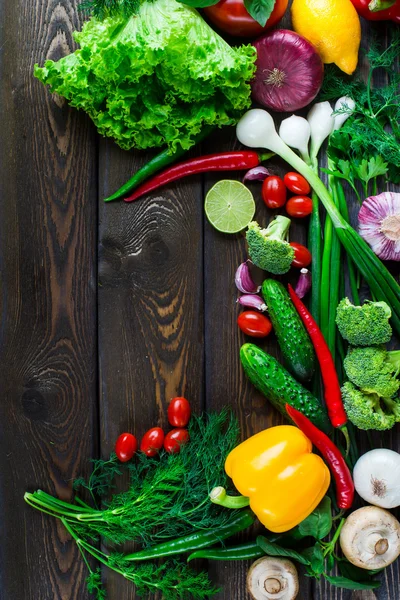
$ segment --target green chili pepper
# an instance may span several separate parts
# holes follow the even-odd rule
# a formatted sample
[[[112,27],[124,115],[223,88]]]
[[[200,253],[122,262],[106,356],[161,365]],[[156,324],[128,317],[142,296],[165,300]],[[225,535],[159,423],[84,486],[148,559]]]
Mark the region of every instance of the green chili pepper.
[[[131,178],[112,195],[104,199],[104,202],[107,202],[125,197],[140,184],[147,179],[160,170],[174,162],[188,151],[179,146],[175,152],[171,154],[167,149],[158,154],[137,171]],[[206,126],[194,139],[194,145],[202,141],[213,131],[214,127],[212,126]]]
[[[226,561],[235,560],[242,560],[258,558],[264,556],[265,552],[254,542],[249,542],[244,544],[230,547],[212,548],[208,548],[194,552],[188,557],[187,562],[199,558],[214,560],[222,560]]]
[[[238,511],[237,517],[224,526],[207,531],[200,531],[177,539],[162,543],[144,550],[125,556],[125,560],[138,561],[170,556],[187,552],[211,546],[238,533],[251,526],[255,521],[255,516],[253,512],[249,510]]]

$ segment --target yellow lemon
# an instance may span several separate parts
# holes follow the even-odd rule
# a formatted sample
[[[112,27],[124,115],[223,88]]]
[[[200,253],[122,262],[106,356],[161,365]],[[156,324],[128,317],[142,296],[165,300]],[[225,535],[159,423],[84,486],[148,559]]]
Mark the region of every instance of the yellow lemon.
[[[294,0],[292,7],[292,20],[295,31],[307,39],[313,44],[320,55],[324,63],[334,63],[343,71],[348,74],[352,74],[357,66],[361,32],[360,20],[351,0]]]

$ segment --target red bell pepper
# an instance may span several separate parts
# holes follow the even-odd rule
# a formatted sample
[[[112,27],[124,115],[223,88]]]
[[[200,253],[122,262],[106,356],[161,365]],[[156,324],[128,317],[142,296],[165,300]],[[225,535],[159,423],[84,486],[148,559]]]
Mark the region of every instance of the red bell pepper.
[[[359,15],[368,20],[373,21],[377,21],[388,20],[400,24],[400,0],[351,0]]]

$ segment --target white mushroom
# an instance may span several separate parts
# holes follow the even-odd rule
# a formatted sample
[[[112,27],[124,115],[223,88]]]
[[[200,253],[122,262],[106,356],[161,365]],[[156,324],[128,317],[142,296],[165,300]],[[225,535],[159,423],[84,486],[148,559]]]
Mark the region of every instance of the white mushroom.
[[[286,559],[270,557],[263,557],[254,562],[248,571],[247,580],[248,591],[254,600],[294,600],[297,596],[299,589],[298,576],[296,568],[292,562]]]
[[[340,538],[340,545],[345,556],[351,563],[361,568],[374,570],[385,568],[400,556],[400,523],[389,511],[373,506],[366,506],[355,511],[348,517],[341,531]]]

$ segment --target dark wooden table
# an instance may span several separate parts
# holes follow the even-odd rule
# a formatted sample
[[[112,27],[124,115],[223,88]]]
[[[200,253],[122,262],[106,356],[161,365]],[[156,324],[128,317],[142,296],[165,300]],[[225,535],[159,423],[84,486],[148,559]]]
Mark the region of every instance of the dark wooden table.
[[[99,137],[89,119],[49,93],[32,75],[34,63],[57,58],[75,49],[71,31],[80,27],[80,17],[73,0],[2,0],[0,7],[0,112],[1,116],[0,173],[0,429],[1,433],[0,494],[0,600],[87,600],[85,585],[86,570],[75,545],[59,522],[29,509],[23,502],[24,491],[40,488],[69,500],[73,478],[90,470],[89,458],[108,455],[119,432],[130,429],[140,436],[150,426],[166,424],[166,407],[171,396],[187,395],[196,411],[217,409],[231,404],[239,418],[244,437],[281,421],[269,405],[245,380],[237,354],[243,338],[236,326],[237,308],[233,278],[236,267],[245,257],[244,237],[219,235],[203,217],[203,195],[219,177],[191,178],[135,204],[113,203],[105,205],[102,201],[148,159],[150,154],[121,151],[113,142]],[[301,600],[400,599],[399,563],[386,570],[381,589],[373,593],[336,590],[303,578]],[[245,600],[245,581],[247,564],[210,564],[211,577],[224,588],[218,599]],[[110,600],[131,600],[136,597],[133,586],[112,573],[104,572]],[[218,134],[202,147],[203,152],[232,146],[233,135]],[[399,449],[398,429],[385,434],[384,444]],[[254,186],[260,220],[267,221],[267,215],[260,201],[259,187]],[[304,240],[304,230],[295,225],[292,235]],[[370,33],[365,29],[364,46],[368,45]],[[272,337],[265,346],[275,352]],[[379,26],[380,35],[385,35],[385,26]]]

